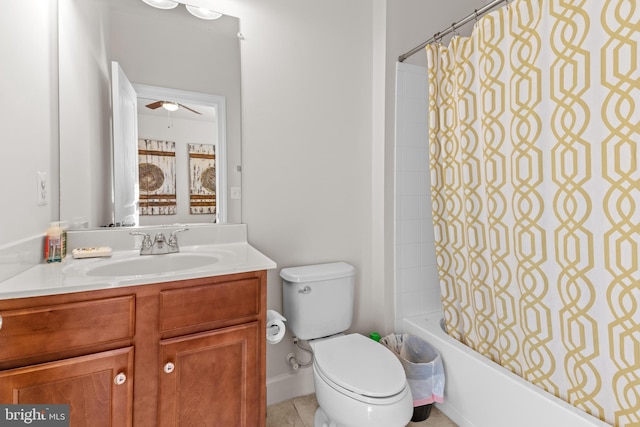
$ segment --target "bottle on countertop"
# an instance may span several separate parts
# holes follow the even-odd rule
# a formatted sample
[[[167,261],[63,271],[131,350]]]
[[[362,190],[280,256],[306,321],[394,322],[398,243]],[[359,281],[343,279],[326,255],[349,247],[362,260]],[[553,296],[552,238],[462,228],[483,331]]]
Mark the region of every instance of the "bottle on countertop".
[[[63,231],[58,222],[52,222],[48,229],[46,230],[45,237],[44,258],[47,263],[62,262],[63,242]]]

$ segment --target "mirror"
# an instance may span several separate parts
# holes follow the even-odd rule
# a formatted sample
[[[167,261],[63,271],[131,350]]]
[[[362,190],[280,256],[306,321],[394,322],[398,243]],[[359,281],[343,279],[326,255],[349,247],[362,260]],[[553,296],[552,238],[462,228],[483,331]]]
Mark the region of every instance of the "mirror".
[[[217,216],[219,222],[239,223],[241,219],[239,192],[241,187],[240,82],[239,19],[225,15],[215,20],[201,20],[188,13],[183,4],[171,10],[155,9],[138,0],[59,0],[60,178],[60,218],[71,222],[72,228],[105,226],[115,222],[114,210],[118,194],[113,185],[115,178],[120,176],[122,156],[113,155],[112,110],[111,101],[112,61],[118,62],[135,88],[146,92],[138,95],[138,110],[156,115],[138,115],[138,124],[145,124],[147,130],[138,130],[138,140],[175,142],[175,167],[171,171],[175,176],[175,192],[172,202],[176,208],[140,216],[139,225],[154,225],[183,223],[212,223]],[[197,209],[196,191],[191,188],[197,155],[190,152],[205,149],[207,144],[214,145],[217,164],[215,174],[201,174],[217,185],[215,214],[206,209]],[[161,100],[175,102],[184,106],[172,113],[159,107],[157,111],[145,107]],[[204,139],[196,133],[179,133],[178,129],[195,129],[207,125],[212,138]],[[174,135],[149,130],[149,122],[156,122],[167,130],[174,130]],[[219,121],[205,125],[200,116]],[[226,115],[226,120],[217,120]]]

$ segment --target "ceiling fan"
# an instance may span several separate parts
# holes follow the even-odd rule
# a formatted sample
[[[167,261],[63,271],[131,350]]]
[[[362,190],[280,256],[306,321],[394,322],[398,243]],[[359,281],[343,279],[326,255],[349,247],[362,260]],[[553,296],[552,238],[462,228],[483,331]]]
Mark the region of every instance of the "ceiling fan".
[[[180,107],[181,107],[194,113],[199,115],[203,114],[199,112],[182,104],[176,102],[159,100],[146,105],[146,107],[154,110],[158,108],[162,107],[169,111],[176,111]]]

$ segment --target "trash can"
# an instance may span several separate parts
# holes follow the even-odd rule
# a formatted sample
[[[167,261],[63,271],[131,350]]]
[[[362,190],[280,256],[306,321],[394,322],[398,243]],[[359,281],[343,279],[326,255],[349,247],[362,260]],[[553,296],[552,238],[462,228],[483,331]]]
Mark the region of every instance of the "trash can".
[[[391,334],[379,339],[381,343],[391,350],[399,359],[405,371],[410,388],[413,396],[414,410],[411,421],[417,422],[426,420],[429,416],[433,403],[443,403],[445,380],[442,360],[438,351],[427,342],[417,337],[407,334]]]

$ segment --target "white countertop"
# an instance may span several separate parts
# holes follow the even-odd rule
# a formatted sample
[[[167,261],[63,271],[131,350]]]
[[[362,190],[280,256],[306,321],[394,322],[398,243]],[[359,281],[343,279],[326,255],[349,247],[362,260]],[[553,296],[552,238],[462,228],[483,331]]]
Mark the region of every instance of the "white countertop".
[[[197,243],[186,246],[181,246],[179,254],[152,255],[144,255],[144,257],[167,257],[157,259],[157,261],[171,261],[174,255],[182,256],[186,254],[209,255],[213,257],[213,263],[182,270],[140,275],[124,275],[104,277],[95,275],[90,271],[95,267],[116,262],[134,260],[141,256],[138,249],[115,250],[112,257],[79,259],[74,259],[69,256],[61,263],[38,264],[6,280],[0,282],[0,299],[4,299],[61,294],[181,280],[263,270],[276,268],[276,263],[246,242],[228,238],[225,243],[202,244],[185,240],[189,243]],[[84,234],[78,242],[86,243]]]
[[[101,262],[109,261],[109,258],[67,259],[61,263],[39,264],[18,275],[0,283],[0,299],[5,299],[59,294],[104,289],[189,279],[271,269],[277,267],[274,262],[247,243],[230,243],[232,244],[212,245],[229,253],[227,257],[211,265],[181,271],[156,274],[110,277],[89,276],[81,273],[87,269]],[[153,257],[170,257],[174,254],[165,255],[145,255]],[[184,248],[183,251],[190,251],[194,248]],[[132,256],[139,256],[136,251]],[[115,253],[118,257],[122,253]]]

